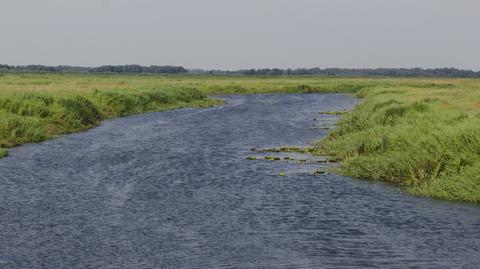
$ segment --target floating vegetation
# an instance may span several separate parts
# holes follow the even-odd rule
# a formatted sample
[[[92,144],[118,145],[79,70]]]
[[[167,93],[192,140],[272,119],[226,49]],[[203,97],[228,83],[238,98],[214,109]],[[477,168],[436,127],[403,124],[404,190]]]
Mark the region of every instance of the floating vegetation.
[[[319,112],[316,114],[325,115],[343,115],[349,112],[350,111],[322,111],[324,112]]]
[[[311,127],[308,129],[313,130],[329,130],[333,129],[332,127],[328,126],[315,126],[315,125]]]
[[[287,175],[286,174],[285,172],[280,172],[278,175],[283,177]]]
[[[257,160],[257,158],[255,157],[248,157],[245,159],[250,160]]]
[[[268,156],[264,157],[265,160],[270,161],[279,161],[282,159],[279,157],[271,156]]]
[[[297,153],[310,153],[314,151],[314,148],[310,148],[304,147],[306,148],[296,147],[281,147],[277,148],[270,148],[258,149],[254,148],[250,149],[253,151],[260,152],[269,152],[278,153],[282,152]]]
[[[319,170],[315,171],[313,175],[318,176],[323,175],[327,173],[327,171],[323,170]]]

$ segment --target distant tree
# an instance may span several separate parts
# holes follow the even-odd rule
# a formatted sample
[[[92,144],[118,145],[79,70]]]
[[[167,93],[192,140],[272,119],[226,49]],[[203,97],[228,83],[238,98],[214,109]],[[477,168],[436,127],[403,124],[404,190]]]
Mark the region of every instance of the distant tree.
[[[315,68],[305,69],[307,68],[289,69],[270,68],[262,69],[248,69],[235,71],[213,70],[204,70],[200,69],[188,70],[181,66],[165,66],[117,65],[106,65],[98,67],[53,66],[36,65],[18,66],[11,66],[0,63],[0,72],[38,72],[61,73],[107,73],[130,74],[178,74],[182,73],[201,74],[223,76],[227,75],[244,76],[322,76],[351,77],[447,77],[480,78],[480,71],[463,70],[452,68],[439,68],[433,69],[411,68],[387,68],[367,69],[329,68],[325,69]]]

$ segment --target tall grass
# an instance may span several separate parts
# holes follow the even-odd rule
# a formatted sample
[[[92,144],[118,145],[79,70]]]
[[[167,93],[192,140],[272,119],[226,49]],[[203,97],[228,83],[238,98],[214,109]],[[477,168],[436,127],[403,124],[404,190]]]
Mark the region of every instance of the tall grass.
[[[102,120],[139,113],[189,106],[205,106],[212,105],[216,101],[209,100],[205,94],[194,88],[179,87],[175,89],[165,88],[156,89],[114,90],[96,90],[89,92],[82,91],[69,93],[63,92],[42,92],[38,91],[22,92],[18,91],[0,92],[0,157],[6,156],[6,148],[32,142],[39,142],[63,134],[84,130],[99,124]]]
[[[480,203],[480,176],[475,173],[480,172],[480,119],[478,115],[478,98],[480,93],[475,87],[458,84],[455,88],[450,86],[448,91],[440,87],[412,88],[408,86],[387,88],[379,88],[360,91],[359,95],[364,97],[364,102],[343,118],[332,133],[317,146],[319,151],[333,156],[343,162],[341,172],[354,177],[392,182],[406,186],[407,191],[416,194],[451,200]],[[463,99],[468,95],[471,99]]]

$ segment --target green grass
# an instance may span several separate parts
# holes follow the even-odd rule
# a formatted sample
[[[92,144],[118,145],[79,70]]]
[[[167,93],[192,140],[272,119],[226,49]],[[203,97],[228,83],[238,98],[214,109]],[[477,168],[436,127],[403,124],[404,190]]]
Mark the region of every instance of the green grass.
[[[343,162],[341,170],[344,174],[356,177],[396,183],[405,186],[408,192],[415,194],[450,200],[480,203],[480,113],[480,83],[474,79],[448,83],[448,87],[412,87],[411,85],[385,86],[359,91],[358,95],[364,98],[364,102],[343,118],[336,129],[325,139],[319,143],[317,150],[321,153],[328,154]]]
[[[354,177],[390,182],[402,185],[409,193],[444,199],[480,203],[480,79],[390,79],[293,77],[238,77],[114,75],[50,74],[2,74],[0,78],[0,157],[7,155],[5,148],[46,140],[63,134],[80,131],[96,126],[106,119],[140,113],[185,107],[211,106],[219,102],[208,98],[209,95],[224,94],[281,93],[310,93],[333,92],[354,93],[364,101],[352,111],[344,114],[336,129],[314,149],[319,154],[329,154],[331,158],[342,162],[341,172]],[[336,112],[322,113],[341,114]]]
[[[4,157],[6,153],[5,148],[21,145],[26,143],[43,141],[60,135],[84,130],[98,125],[102,120],[140,113],[185,107],[208,106],[218,103],[218,101],[208,99],[206,94],[193,87],[161,85],[114,89],[107,87],[103,89],[90,89],[82,87],[84,83],[89,84],[94,77],[86,77],[72,76],[72,82],[64,76],[48,75],[10,75],[0,77],[0,156]],[[77,88],[67,84],[65,89],[61,88],[63,83],[74,83]],[[50,83],[39,83],[39,81],[48,79]],[[45,88],[37,89],[38,85]]]
[[[208,106],[219,102],[208,99],[206,95],[194,89],[182,88],[174,90],[150,89],[117,92],[113,91],[96,91],[91,93],[73,94],[31,93],[0,93],[0,148],[6,148],[32,142],[39,142],[63,134],[85,130],[98,125],[102,120],[140,113],[184,107]]]
[[[4,149],[0,149],[0,158],[6,157],[8,155],[8,151]]]

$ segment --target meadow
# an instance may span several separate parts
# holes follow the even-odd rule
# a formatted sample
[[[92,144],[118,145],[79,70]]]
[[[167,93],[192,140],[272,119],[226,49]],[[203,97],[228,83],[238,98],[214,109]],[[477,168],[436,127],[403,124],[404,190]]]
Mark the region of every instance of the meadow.
[[[355,94],[364,100],[352,111],[345,114],[335,130],[315,146],[315,153],[328,155],[342,163],[340,172],[358,178],[391,182],[404,186],[409,193],[444,199],[480,203],[480,79],[366,78],[276,77],[253,77],[241,76],[233,77],[195,76],[55,74],[0,74],[0,156],[6,156],[8,148],[28,143],[44,141],[64,134],[86,130],[100,124],[103,120],[140,113],[186,107],[205,107],[215,105],[220,102],[208,96],[219,94],[295,93],[341,92]]]

